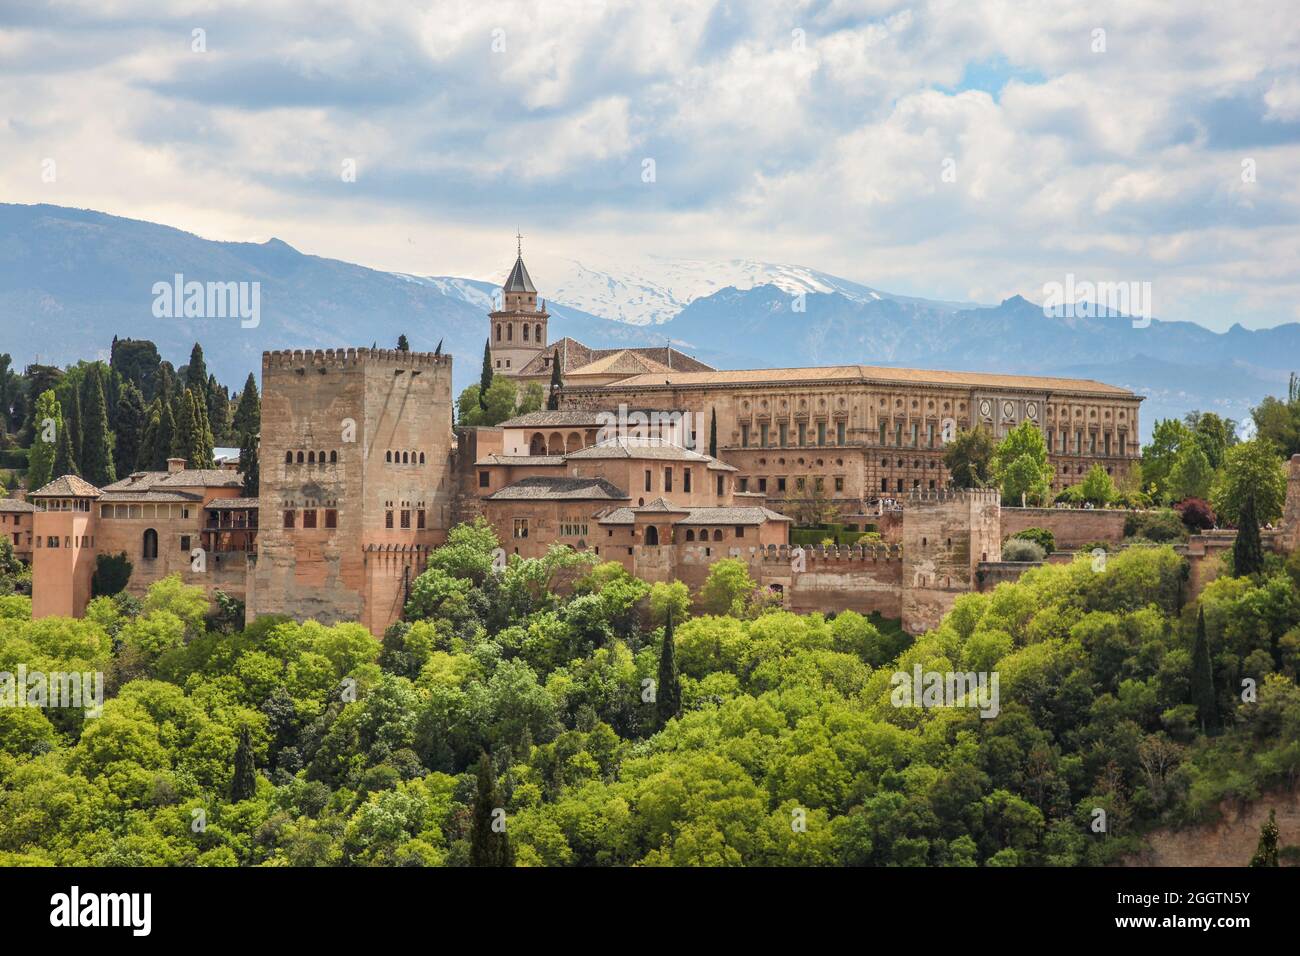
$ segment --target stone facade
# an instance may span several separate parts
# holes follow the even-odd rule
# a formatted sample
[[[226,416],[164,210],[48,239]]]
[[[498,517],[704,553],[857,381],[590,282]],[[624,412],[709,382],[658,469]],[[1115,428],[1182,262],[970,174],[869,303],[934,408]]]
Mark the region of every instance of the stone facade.
[[[876,500],[902,497],[913,489],[938,490],[947,486],[950,478],[942,462],[944,434],[981,426],[998,438],[1023,421],[1034,422],[1048,439],[1055,491],[1080,481],[1093,464],[1100,464],[1120,482],[1139,461],[1139,405],[1143,398],[1127,390],[1082,380],[884,368],[852,365],[810,369],[771,369],[638,375],[600,386],[565,385],[561,407],[616,410],[620,405],[679,409],[706,426],[717,413],[718,456],[737,467],[742,487],[765,494],[778,510],[823,491],[846,515],[861,512]]]
[[[429,549],[445,541],[454,493],[451,477],[451,356],[390,350],[343,350],[272,352],[263,354],[260,501],[262,523],[248,613],[279,613],[326,622],[359,621],[378,634],[399,615],[410,581],[422,571]]]
[[[1094,542],[1117,544],[1122,541],[1124,528],[1129,512],[1115,509],[1053,508],[1029,508],[1009,507],[1003,506],[1002,513],[1002,534],[1005,539],[1029,528],[1040,528],[1052,531],[1057,549],[1077,549]]]
[[[949,490],[945,491],[917,491],[907,498],[904,506],[902,554],[902,626],[908,633],[919,633],[935,627],[960,595],[978,590],[978,567],[980,563],[999,559],[1001,552],[1000,500],[997,490]]]

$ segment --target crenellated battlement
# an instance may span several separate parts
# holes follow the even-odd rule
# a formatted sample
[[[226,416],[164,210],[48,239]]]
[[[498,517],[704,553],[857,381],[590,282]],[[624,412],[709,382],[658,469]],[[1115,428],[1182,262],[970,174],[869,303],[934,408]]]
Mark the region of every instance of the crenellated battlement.
[[[430,352],[414,352],[395,349],[341,348],[333,349],[263,351],[263,369],[327,368],[346,368],[364,365],[380,365],[414,369],[451,368],[451,354],[437,354]]]
[[[907,501],[908,505],[918,506],[962,502],[979,502],[1000,504],[1000,491],[995,488],[985,488],[967,489],[949,488],[933,490],[914,488],[910,491]]]

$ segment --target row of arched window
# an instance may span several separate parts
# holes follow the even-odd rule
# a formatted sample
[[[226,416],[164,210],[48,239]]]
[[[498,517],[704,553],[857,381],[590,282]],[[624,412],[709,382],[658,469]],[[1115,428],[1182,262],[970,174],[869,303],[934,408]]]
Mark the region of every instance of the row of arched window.
[[[700,529],[698,537],[698,541],[709,541],[709,533],[708,529]],[[689,542],[697,540],[695,531],[691,529],[687,529],[685,535],[685,540]],[[717,541],[723,540],[723,533],[721,529],[714,529],[712,540]]]
[[[504,341],[513,341],[513,324],[508,323],[504,325]],[[537,343],[543,343],[543,336],[542,325],[539,323],[534,326],[535,334],[534,338]],[[522,341],[527,342],[530,340],[530,327],[526,322],[522,326]],[[503,327],[502,323],[497,323],[496,328],[496,339],[498,342],[503,341]]]
[[[307,451],[300,450],[296,451],[286,451],[285,464],[305,464],[327,463],[327,453],[323,451]],[[336,464],[338,460],[338,454],[336,450],[331,450],[328,454],[328,463]]]
[[[424,465],[426,460],[424,452],[390,450],[386,452],[386,462],[398,464],[415,464]]]

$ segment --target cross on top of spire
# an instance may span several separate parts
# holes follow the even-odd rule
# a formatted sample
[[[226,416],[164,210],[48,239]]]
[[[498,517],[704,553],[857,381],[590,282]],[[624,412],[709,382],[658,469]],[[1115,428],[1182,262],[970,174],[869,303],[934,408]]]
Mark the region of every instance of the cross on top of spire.
[[[517,257],[520,258],[522,257],[522,234],[517,231]]]

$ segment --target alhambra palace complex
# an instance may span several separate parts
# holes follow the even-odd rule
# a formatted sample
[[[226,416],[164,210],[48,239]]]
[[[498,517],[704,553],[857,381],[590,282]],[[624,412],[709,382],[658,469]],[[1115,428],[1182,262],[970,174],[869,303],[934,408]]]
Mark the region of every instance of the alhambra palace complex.
[[[451,356],[369,348],[263,353],[260,499],[242,499],[236,470],[190,470],[176,458],[165,472],[135,473],[102,489],[64,475],[20,501],[0,500],[0,532],[12,533],[20,556],[33,562],[33,615],[81,615],[89,599],[96,554],[125,552],[135,567],[127,590],[139,594],[168,573],[244,600],[248,618],[272,612],[325,622],[360,621],[378,636],[399,617],[412,581],[454,524],[482,514],[494,527],[507,552],[536,558],[557,542],[592,551],[649,581],[678,579],[697,589],[715,560],[737,556],[794,611],[878,611],[916,634],[936,625],[958,595],[1016,578],[1025,566],[1000,562],[1003,537],[1032,526],[1051,529],[1061,549],[1123,538],[1124,512],[1003,507],[996,491],[951,491],[941,457],[944,428],[987,428],[996,436],[1027,420],[1044,430],[1058,489],[1078,481],[1096,463],[1119,480],[1138,464],[1139,395],[1094,381],[860,366],[718,371],[672,348],[592,349],[572,339],[548,341],[547,314],[520,256],[503,287],[502,307],[487,318],[495,374],[548,385],[558,358],[563,383],[559,410],[529,413],[495,427],[454,428]],[[881,531],[883,545],[791,551],[789,514],[800,500],[828,497],[850,529]],[[1300,455],[1292,459],[1283,528],[1264,533],[1272,548],[1291,550],[1300,545]],[[1232,532],[1195,536],[1186,546],[1195,590],[1214,574]],[[618,410],[645,413],[651,425],[609,438],[600,432]],[[701,453],[716,413],[718,458]]]

